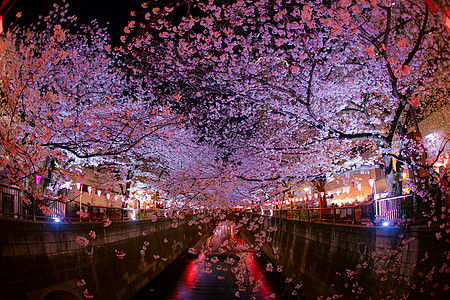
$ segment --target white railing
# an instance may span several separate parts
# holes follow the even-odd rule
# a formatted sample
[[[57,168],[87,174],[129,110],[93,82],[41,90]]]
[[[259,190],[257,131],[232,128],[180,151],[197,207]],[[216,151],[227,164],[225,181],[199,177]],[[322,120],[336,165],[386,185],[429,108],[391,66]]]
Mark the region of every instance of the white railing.
[[[374,205],[375,211],[375,215],[377,219],[382,219],[386,221],[402,219],[406,220],[410,220],[414,217],[413,194],[409,194],[395,197],[384,198],[375,200]]]

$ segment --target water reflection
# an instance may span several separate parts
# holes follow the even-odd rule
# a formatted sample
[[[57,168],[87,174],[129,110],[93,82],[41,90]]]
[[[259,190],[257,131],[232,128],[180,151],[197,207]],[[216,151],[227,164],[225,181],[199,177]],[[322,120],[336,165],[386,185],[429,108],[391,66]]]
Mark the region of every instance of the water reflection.
[[[212,300],[223,299],[291,299],[284,288],[284,282],[279,273],[270,273],[265,270],[266,260],[261,254],[253,251],[240,237],[234,223],[228,222],[222,222],[215,229],[212,235],[194,249],[182,255],[147,286],[133,298],[134,300],[143,299],[190,299],[194,300],[205,299]]]

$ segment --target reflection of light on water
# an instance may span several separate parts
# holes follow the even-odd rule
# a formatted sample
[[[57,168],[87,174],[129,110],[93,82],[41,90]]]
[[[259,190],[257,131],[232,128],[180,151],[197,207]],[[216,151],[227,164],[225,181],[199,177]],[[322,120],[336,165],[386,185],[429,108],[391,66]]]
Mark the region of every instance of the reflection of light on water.
[[[184,285],[190,287],[194,286],[195,282],[197,278],[198,272],[197,266],[194,264],[195,260],[191,260],[187,267],[186,268],[184,279]]]
[[[184,273],[180,283],[178,283],[173,299],[186,299],[190,293],[190,290],[194,288],[199,278],[199,268],[202,263],[199,264],[199,262],[203,262],[205,256],[202,252],[198,256],[198,258],[190,260],[183,273]]]
[[[245,298],[254,297],[257,299],[272,299],[268,296],[273,293],[272,287],[265,277],[265,270],[258,263],[255,253],[246,251],[248,247],[240,237],[235,224],[228,222],[223,222],[216,227],[211,236],[204,242],[203,249],[206,253],[200,252],[197,258],[190,260],[185,269],[181,279],[177,284],[170,299],[196,299],[200,293],[204,299],[216,299],[218,289],[224,290],[224,294],[220,294],[223,300],[228,295],[233,298],[235,292],[240,291],[240,296]],[[222,257],[216,253],[221,248],[223,244],[229,245],[233,245],[233,251],[227,251]],[[232,270],[237,270],[239,262],[245,263],[246,272],[233,274]],[[244,284],[240,286],[236,285],[237,276],[241,279]]]
[[[263,273],[264,272],[261,267],[255,260],[256,259],[254,255],[254,253],[249,253],[249,255],[246,259],[245,261],[248,269],[251,276],[253,276],[255,281],[259,281],[262,283],[259,287],[259,292],[264,295],[267,296],[271,294],[272,290],[267,281]]]

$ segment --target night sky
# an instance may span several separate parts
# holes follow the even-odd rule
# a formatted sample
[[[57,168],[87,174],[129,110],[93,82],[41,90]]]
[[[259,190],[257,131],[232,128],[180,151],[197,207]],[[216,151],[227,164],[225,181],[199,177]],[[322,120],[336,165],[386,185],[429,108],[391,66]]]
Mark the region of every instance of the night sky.
[[[134,10],[138,12],[143,11],[140,5],[145,0],[67,0],[66,2],[70,4],[68,13],[78,15],[78,23],[89,24],[93,19],[97,19],[98,23],[105,26],[109,21],[108,29],[111,35],[112,43],[118,43],[120,36],[124,34],[123,29],[131,19],[130,15],[130,11]],[[5,32],[9,27],[11,22],[14,22],[16,18],[15,16],[18,11],[22,11],[23,13],[20,23],[25,25],[36,21],[39,15],[47,15],[55,1],[51,0],[3,0],[4,6],[1,11],[0,14],[4,16],[4,22]],[[7,13],[6,11],[10,6],[11,8]]]

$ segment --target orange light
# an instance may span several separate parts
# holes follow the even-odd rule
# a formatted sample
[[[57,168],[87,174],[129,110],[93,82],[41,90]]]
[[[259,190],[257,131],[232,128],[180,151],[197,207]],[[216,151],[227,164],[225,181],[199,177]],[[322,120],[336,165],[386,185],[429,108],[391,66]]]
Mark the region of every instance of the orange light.
[[[445,24],[448,30],[450,31],[450,20],[449,15],[450,17],[450,10],[448,10],[446,14],[446,17]]]

